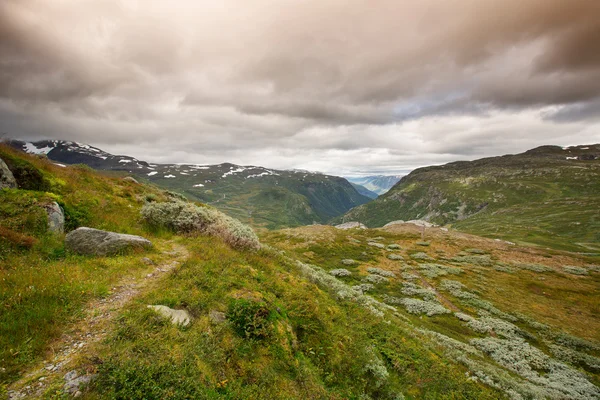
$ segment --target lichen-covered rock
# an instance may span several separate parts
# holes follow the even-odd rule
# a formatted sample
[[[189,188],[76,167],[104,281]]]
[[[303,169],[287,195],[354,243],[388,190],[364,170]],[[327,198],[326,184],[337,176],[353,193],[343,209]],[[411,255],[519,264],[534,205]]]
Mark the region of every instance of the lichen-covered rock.
[[[45,207],[48,217],[48,231],[55,233],[60,234],[64,233],[65,219],[64,213],[62,209],[58,203],[54,202]]]
[[[152,243],[148,240],[142,237],[128,234],[123,234],[84,227],[81,227],[67,234],[65,242],[67,249],[75,253],[85,255],[99,255],[101,256],[118,254],[126,250],[134,248],[141,248],[146,249],[152,247]]]
[[[364,224],[354,221],[350,222],[348,222],[338,225],[335,226],[335,228],[343,230],[359,228],[357,229],[367,229],[367,228]]]
[[[6,188],[17,188],[17,183],[15,179],[13,174],[4,161],[0,158],[0,190]]]
[[[191,320],[189,313],[185,310],[178,310],[172,309],[163,305],[148,305],[147,307],[155,311],[166,318],[170,319],[171,322],[176,325],[186,326],[190,324]]]

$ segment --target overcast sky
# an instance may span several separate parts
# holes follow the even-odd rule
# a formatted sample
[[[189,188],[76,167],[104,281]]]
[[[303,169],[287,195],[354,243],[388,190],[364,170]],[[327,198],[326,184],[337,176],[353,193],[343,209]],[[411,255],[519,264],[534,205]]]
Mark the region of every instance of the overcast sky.
[[[518,152],[544,144],[570,145],[600,143],[600,0],[304,0],[0,0],[0,131],[19,139],[66,139],[88,143],[113,153],[130,155],[153,162],[236,163],[281,168],[301,168],[337,174],[403,173],[418,166]]]

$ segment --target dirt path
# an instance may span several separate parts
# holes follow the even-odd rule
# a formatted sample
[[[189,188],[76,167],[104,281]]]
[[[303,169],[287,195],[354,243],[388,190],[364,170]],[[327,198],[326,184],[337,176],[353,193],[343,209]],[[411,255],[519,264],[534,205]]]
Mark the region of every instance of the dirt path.
[[[135,297],[155,279],[160,279],[179,265],[189,256],[186,248],[180,245],[172,244],[172,251],[162,253],[171,257],[168,262],[156,266],[153,272],[140,279],[130,276],[126,277],[113,288],[110,295],[104,298],[94,300],[86,305],[84,318],[77,322],[57,340],[50,346],[51,352],[45,359],[23,375],[21,379],[8,387],[8,400],[41,397],[48,388],[58,383],[66,383],[64,389],[76,397],[82,394],[77,389],[79,383],[86,383],[91,377],[83,372],[72,371],[74,362],[85,354],[89,346],[100,341],[106,336],[112,321],[123,307],[127,303]]]

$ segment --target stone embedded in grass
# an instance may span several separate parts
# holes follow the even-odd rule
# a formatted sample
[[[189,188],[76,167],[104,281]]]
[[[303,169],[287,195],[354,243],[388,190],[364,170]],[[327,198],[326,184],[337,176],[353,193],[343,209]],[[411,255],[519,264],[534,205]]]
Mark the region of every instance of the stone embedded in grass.
[[[63,387],[64,391],[72,396],[79,397],[75,395],[78,393],[81,395],[80,389],[82,389],[95,379],[97,375],[96,374],[86,375],[80,375],[78,371],[72,370],[64,376],[65,383]]]
[[[391,253],[387,255],[387,258],[391,260],[404,260],[404,257],[398,254],[392,253]]]
[[[349,270],[345,269],[335,269],[330,271],[329,270],[330,275],[337,277],[344,277],[351,276],[352,274]]]
[[[389,277],[394,278],[397,276],[393,272],[374,267],[371,267],[366,270],[369,272],[369,273],[385,277]]]
[[[410,256],[413,260],[420,261],[435,261],[435,259],[427,254],[423,252],[418,252],[416,253],[410,254]]]
[[[163,305],[148,305],[147,307],[155,311],[164,317],[170,319],[171,322],[176,325],[187,326],[191,323],[191,317],[186,310],[178,310],[172,309]]]
[[[348,266],[357,264],[357,261],[352,259],[342,259],[341,262],[343,265],[347,265]]]
[[[48,218],[48,231],[53,233],[62,234],[64,233],[65,222],[65,218],[63,210],[57,202],[53,202],[45,206],[46,211]]]
[[[13,174],[5,162],[0,158],[0,190],[6,188],[17,188],[17,183],[15,179]]]
[[[381,243],[373,242],[368,242],[367,244],[370,246],[376,247],[381,249],[385,248],[385,245]]]
[[[574,266],[564,266],[563,269],[564,272],[575,275],[588,275],[588,272],[586,268]]]
[[[387,246],[387,249],[390,250],[397,250],[401,249],[400,245],[396,244],[391,244]]]
[[[148,249],[152,247],[152,243],[148,240],[142,237],[134,235],[123,234],[84,227],[81,227],[67,234],[65,241],[66,248],[76,254],[105,256],[118,254],[130,249]]]
[[[216,325],[226,322],[227,318],[225,313],[215,310],[211,310],[209,313],[209,318],[212,323]]]

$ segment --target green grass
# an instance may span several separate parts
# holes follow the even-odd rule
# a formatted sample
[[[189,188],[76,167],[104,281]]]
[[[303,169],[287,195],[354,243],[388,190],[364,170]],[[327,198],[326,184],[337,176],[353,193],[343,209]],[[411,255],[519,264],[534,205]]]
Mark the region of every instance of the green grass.
[[[455,229],[483,236],[513,241],[518,243],[600,255],[600,160],[584,161],[565,160],[562,150],[551,148],[541,152],[530,152],[513,156],[496,157],[470,162],[451,163],[447,165],[417,169],[403,179],[387,193],[372,202],[355,208],[343,217],[343,221],[359,221],[370,227],[382,226],[390,221],[428,218],[432,222],[442,225],[449,224]]]

